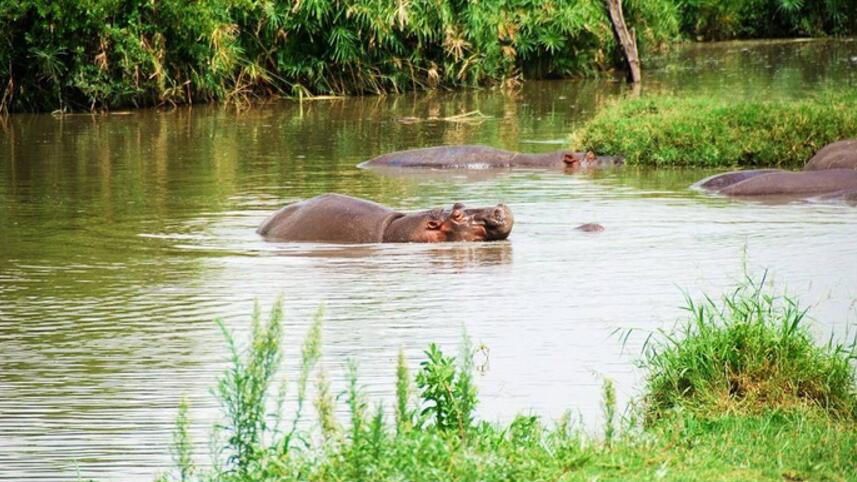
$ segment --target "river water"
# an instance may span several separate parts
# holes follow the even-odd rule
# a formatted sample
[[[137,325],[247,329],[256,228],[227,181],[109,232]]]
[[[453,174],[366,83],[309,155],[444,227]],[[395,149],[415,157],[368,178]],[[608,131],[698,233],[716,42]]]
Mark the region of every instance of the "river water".
[[[397,350],[403,346],[413,370],[431,341],[455,353],[464,328],[477,345],[482,343],[479,417],[504,421],[519,413],[537,413],[550,420],[568,409],[597,425],[601,382],[614,379],[623,402],[639,394],[640,375],[634,364],[648,332],[672,327],[682,316],[683,295],[717,294],[733,287],[747,272],[758,279],[766,269],[776,291],[789,290],[811,307],[816,335],[844,337],[857,321],[857,209],[837,204],[797,203],[774,205],[722,199],[693,192],[687,186],[712,171],[626,169],[588,174],[535,171],[387,177],[353,167],[359,162],[392,150],[449,143],[483,143],[514,150],[543,151],[561,148],[571,131],[625,89],[621,81],[603,80],[527,82],[517,94],[492,90],[267,104],[247,110],[217,107],[73,116],[17,115],[3,121],[0,142],[0,479],[148,480],[171,465],[168,447],[179,398],[188,396],[201,461],[206,460],[206,437],[219,412],[210,391],[227,360],[225,342],[213,319],[220,318],[244,340],[255,300],[266,310],[282,295],[286,313],[286,376],[295,377],[299,344],[317,307],[324,305],[324,361],[337,393],[344,386],[344,364],[350,357],[359,363],[360,379],[372,399],[391,401]],[[485,244],[335,246],[263,243],[253,231],[266,215],[286,203],[330,191],[369,198],[404,211],[449,206],[458,200],[475,206],[506,202],[514,211],[516,223],[509,241]],[[734,97],[800,97],[827,86],[857,86],[857,41],[791,41],[690,45],[647,69],[643,95],[654,91]],[[485,114],[480,123],[430,120],[474,111]],[[585,221],[602,223],[607,231],[593,235],[572,230]],[[396,119],[413,116],[426,121],[404,125]],[[633,330],[624,345],[618,334]]]

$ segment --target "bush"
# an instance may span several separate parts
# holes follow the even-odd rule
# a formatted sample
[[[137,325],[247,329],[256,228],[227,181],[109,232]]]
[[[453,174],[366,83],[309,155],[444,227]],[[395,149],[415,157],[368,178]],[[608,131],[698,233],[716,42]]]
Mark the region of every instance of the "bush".
[[[731,167],[777,166],[800,167],[819,149],[828,143],[857,136],[857,111],[853,107],[857,99],[857,92],[839,93],[827,92],[808,99],[787,101],[746,100],[737,101],[703,98],[680,98],[659,96],[619,101],[604,109],[572,135],[576,149],[593,151],[600,154],[623,155],[628,165],[661,166]]]
[[[806,310],[800,308],[797,302],[787,296],[777,297],[763,292],[763,283],[756,284],[749,282],[722,298],[719,303],[708,297],[702,303],[687,302],[690,319],[678,329],[678,333],[649,344],[643,364],[647,372],[645,403],[649,422],[680,408],[708,417],[724,413],[755,414],[773,410],[788,411],[809,408],[844,419],[857,419],[857,389],[854,369],[850,362],[857,356],[853,346],[835,345],[820,347],[815,344],[805,324]]]
[[[676,0],[680,14],[682,32],[694,38],[712,40],[734,38],[758,38],[835,35],[853,35],[857,30],[857,1],[852,0]]]
[[[265,0],[170,0],[125,2],[117,0],[0,0],[0,79],[9,79],[1,85],[0,107],[13,110],[88,109],[248,98],[273,95],[377,93],[436,87],[516,82],[523,77],[561,77],[591,73],[613,67],[620,60],[602,0],[563,0],[550,3],[532,0],[487,0],[473,3],[450,0],[414,0],[403,2],[364,0],[308,0],[292,2]],[[643,48],[656,48],[677,35],[678,19],[672,0],[627,0],[627,20],[636,27]]]

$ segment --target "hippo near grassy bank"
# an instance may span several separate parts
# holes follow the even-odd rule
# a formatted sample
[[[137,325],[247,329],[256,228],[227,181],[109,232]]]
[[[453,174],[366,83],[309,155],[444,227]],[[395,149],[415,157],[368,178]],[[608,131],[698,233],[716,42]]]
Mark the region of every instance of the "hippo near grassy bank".
[[[590,152],[558,151],[547,153],[518,153],[481,145],[454,145],[412,149],[386,154],[359,164],[359,168],[417,168],[440,169],[500,169],[523,168],[547,168],[581,170],[617,166],[622,165],[622,159],[617,157],[597,156]]]
[[[694,186],[708,191],[729,196],[742,197],[773,197],[798,199],[822,196],[830,200],[842,199],[846,200],[854,198],[850,193],[857,192],[857,169],[828,169],[816,171],[801,171],[795,172],[780,170],[738,171],[710,177],[695,184]]]
[[[852,139],[835,142],[828,145],[819,150],[813,157],[809,159],[803,169],[805,171],[810,171],[832,169],[857,169],[857,139]]]
[[[848,190],[857,190],[857,170],[845,169],[832,169],[820,171],[798,172],[780,171],[751,177],[720,189],[718,193],[732,196],[795,196],[804,197],[830,194]]]
[[[472,241],[489,241],[506,239],[511,232],[513,221],[511,210],[502,203],[494,207],[467,209],[458,202],[448,210],[436,209],[407,214],[394,211],[371,201],[330,193],[307,200],[287,205],[270,216],[257,228],[257,233],[272,241],[343,243],[420,242]]]
[[[708,177],[696,183],[691,187],[726,195],[740,197],[748,197],[765,196],[769,197],[814,198],[826,200],[841,200],[851,203],[857,195],[857,140],[847,140],[833,143],[819,150],[806,164],[802,171],[795,172],[776,169],[765,169],[734,171]]]

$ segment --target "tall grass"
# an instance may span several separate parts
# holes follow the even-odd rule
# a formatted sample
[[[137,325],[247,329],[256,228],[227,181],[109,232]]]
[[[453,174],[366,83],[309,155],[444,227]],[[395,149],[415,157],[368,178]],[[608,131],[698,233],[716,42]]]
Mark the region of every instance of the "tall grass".
[[[603,387],[603,406],[606,423],[603,437],[592,436],[566,418],[550,424],[535,415],[519,415],[506,424],[476,421],[473,411],[478,401],[471,374],[473,349],[466,338],[459,358],[444,355],[438,346],[431,344],[415,376],[419,411],[412,410],[412,381],[401,350],[396,369],[396,421],[392,427],[380,402],[371,409],[353,360],[346,364],[346,387],[336,400],[344,401],[347,426],[333,421],[333,403],[324,371],[318,371],[318,422],[302,430],[278,431],[266,411],[266,396],[275,391],[274,374],[282,357],[282,305],[277,302],[266,324],[261,322],[258,308],[253,314],[250,344],[241,350],[225,328],[232,362],[217,392],[223,410],[225,430],[231,435],[211,468],[194,468],[188,446],[186,405],[180,410],[175,439],[178,480],[295,481],[366,480],[457,480],[468,481],[543,480],[587,481],[596,480],[740,481],[751,480],[856,480],[857,430],[855,406],[853,350],[840,345],[816,346],[803,326],[806,312],[790,299],[767,295],[760,284],[748,284],[716,301],[688,302],[689,319],[679,330],[649,344],[643,363],[648,369],[643,427],[634,425],[635,417],[617,417],[615,388],[608,380]],[[297,384],[307,380],[320,357],[321,323],[317,316],[303,345]],[[300,417],[299,403],[293,416]]]
[[[718,301],[708,297],[702,302],[687,301],[688,320],[678,327],[678,331],[648,345],[643,363],[648,373],[645,400],[649,420],[661,418],[673,410],[680,409],[706,414],[715,413],[758,413],[774,409],[786,411],[810,407],[843,419],[857,420],[857,386],[852,362],[857,356],[854,345],[830,343],[824,347],[815,345],[806,323],[807,310],[800,307],[796,300],[786,295],[775,296],[765,292],[763,284],[748,280],[736,290],[725,295]]]
[[[801,167],[818,149],[831,142],[857,136],[857,111],[853,107],[857,99],[857,92],[824,92],[807,99],[787,101],[755,100],[732,100],[659,96],[621,100],[604,109],[572,135],[577,149],[592,150],[600,154],[622,155],[629,165],[660,166],[732,167],[773,166]]]

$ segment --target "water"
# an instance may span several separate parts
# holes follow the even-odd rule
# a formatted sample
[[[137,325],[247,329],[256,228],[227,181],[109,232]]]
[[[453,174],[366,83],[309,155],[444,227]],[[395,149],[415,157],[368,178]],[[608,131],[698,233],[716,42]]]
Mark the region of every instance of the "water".
[[[766,268],[779,290],[787,289],[811,305],[818,337],[844,336],[857,317],[857,210],[842,205],[802,203],[770,205],[709,197],[686,188],[711,171],[641,171],[630,169],[583,175],[539,171],[386,177],[353,168],[358,162],[392,150],[446,143],[484,143],[516,150],[547,151],[566,143],[567,134],[625,88],[619,81],[528,82],[519,93],[485,91],[291,103],[277,102],[247,110],[216,107],[63,117],[20,115],[4,120],[0,153],[0,479],[56,479],[148,480],[171,465],[168,446],[179,397],[189,396],[201,461],[206,460],[206,435],[219,412],[209,391],[225,365],[225,344],[214,317],[244,336],[255,300],[266,310],[282,294],[287,314],[287,373],[293,380],[299,343],[319,305],[325,309],[324,362],[339,392],[347,358],[359,361],[360,379],[373,399],[392,400],[395,356],[401,345],[414,369],[429,341],[455,353],[464,326],[475,342],[489,347],[479,358],[480,418],[505,421],[519,412],[535,412],[550,420],[569,408],[594,424],[600,416],[599,388],[605,376],[615,380],[622,401],[638,394],[640,375],[633,363],[648,332],[669,327],[682,316],[683,294],[717,293],[734,286],[746,270],[758,277]],[[253,231],[266,215],[283,204],[330,191],[373,199],[404,211],[446,206],[458,201],[481,206],[503,201],[512,207],[517,223],[508,242],[485,244],[333,246],[263,243]],[[830,84],[857,86],[857,41],[737,43],[690,46],[647,70],[644,93],[801,97]],[[489,118],[475,124],[430,120],[477,110]],[[601,222],[607,231],[595,235],[572,230],[584,222]],[[624,347],[615,332],[634,329]],[[405,124],[402,117],[416,117],[425,121]]]

